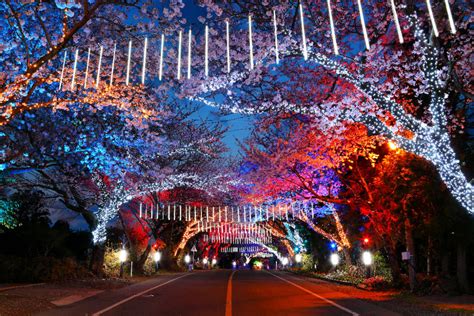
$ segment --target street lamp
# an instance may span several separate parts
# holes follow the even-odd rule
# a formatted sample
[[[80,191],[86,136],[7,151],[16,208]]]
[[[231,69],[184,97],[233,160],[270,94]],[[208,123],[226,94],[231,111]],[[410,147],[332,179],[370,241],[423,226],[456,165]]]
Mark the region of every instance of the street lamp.
[[[284,268],[288,265],[289,261],[287,257],[285,257],[282,259],[282,263],[284,267]]]
[[[160,261],[161,257],[161,253],[157,251],[156,253],[155,251],[153,258],[155,262],[155,268],[157,272],[158,270],[158,262]]]
[[[236,261],[232,261],[232,265],[233,269],[235,269],[237,264]]]
[[[124,264],[127,259],[127,257],[128,255],[126,250],[125,249],[121,249],[119,253],[120,269],[120,277],[123,277],[124,268]]]
[[[207,257],[203,259],[203,264],[206,265],[208,264],[208,258]]]
[[[330,261],[333,266],[337,266],[339,263],[340,259],[338,254],[336,253],[332,253],[330,257]]]
[[[301,263],[302,261],[302,255],[298,253],[298,254],[295,255],[295,259],[296,263]]]
[[[370,266],[373,262],[373,258],[372,254],[368,251],[364,251],[362,255],[362,261],[365,266]]]
[[[212,261],[212,266],[214,266],[218,263],[217,262],[216,258],[213,258]]]

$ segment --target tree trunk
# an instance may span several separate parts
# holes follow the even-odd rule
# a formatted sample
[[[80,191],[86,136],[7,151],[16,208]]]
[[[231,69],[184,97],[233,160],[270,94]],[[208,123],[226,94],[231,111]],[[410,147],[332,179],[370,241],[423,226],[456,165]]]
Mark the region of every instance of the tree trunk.
[[[144,273],[144,266],[151,250],[151,245],[149,242],[145,250],[139,258],[135,264],[134,267],[136,274],[141,275]]]
[[[430,235],[428,238],[427,252],[426,271],[426,272],[428,276],[431,275],[432,271],[432,240]]]
[[[416,284],[415,257],[415,250],[413,237],[412,232],[412,227],[409,219],[408,216],[405,220],[405,234],[407,251],[410,253],[410,258],[408,261],[408,266],[409,280],[410,288],[411,292],[414,292]]]
[[[347,265],[351,266],[352,264],[352,260],[349,248],[343,247],[342,250],[345,260],[346,265]]]
[[[464,244],[460,243],[459,243],[457,247],[457,270],[456,272],[458,284],[462,292],[468,292],[469,290],[469,285],[467,277],[466,260],[466,248]]]
[[[398,254],[395,247],[389,247],[388,251],[389,253],[389,264],[390,264],[392,280],[393,284],[397,287],[401,285],[401,273],[400,262],[398,256]]]
[[[95,275],[99,277],[103,277],[104,275],[104,263],[105,249],[105,245],[102,243],[94,245],[94,246],[92,250],[92,255],[91,255],[89,268]]]

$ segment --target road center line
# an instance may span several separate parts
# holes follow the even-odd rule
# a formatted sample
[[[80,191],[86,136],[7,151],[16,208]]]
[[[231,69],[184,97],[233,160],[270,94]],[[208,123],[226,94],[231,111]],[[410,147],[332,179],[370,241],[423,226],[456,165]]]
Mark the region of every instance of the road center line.
[[[106,308],[96,312],[96,313],[92,314],[92,316],[97,316],[102,314],[113,309],[118,306],[144,294],[170,283],[187,276],[191,275],[191,273],[187,273],[183,275],[165,282],[153,287],[138,293],[128,297]]]
[[[309,294],[318,298],[342,310],[352,315],[356,316],[360,315],[359,314],[334,302],[315,293],[295,283],[281,277],[275,274],[268,271],[264,271],[266,272],[281,280],[290,284]]]
[[[227,286],[226,303],[225,316],[232,316],[232,280],[233,276],[236,271],[237,270],[233,270],[229,277]]]

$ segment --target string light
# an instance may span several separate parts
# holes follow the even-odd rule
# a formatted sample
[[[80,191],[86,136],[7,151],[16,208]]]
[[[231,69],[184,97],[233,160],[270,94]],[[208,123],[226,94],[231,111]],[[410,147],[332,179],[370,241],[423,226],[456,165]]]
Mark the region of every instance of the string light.
[[[454,34],[456,33],[456,29],[452,15],[450,7],[449,0],[444,0],[445,5],[450,27],[451,33]]]
[[[227,66],[227,73],[230,73],[231,69],[230,49],[230,32],[229,21],[227,20],[225,21],[226,25],[226,48]]]
[[[205,29],[205,75],[207,78],[209,73],[208,64],[208,36],[209,30],[208,32],[208,27],[206,24]]]
[[[100,80],[101,65],[102,61],[103,50],[103,46],[100,46],[99,59],[98,63],[98,67],[96,81],[96,89],[98,89]]]
[[[129,41],[128,50],[127,64],[126,77],[126,84],[128,87],[129,83],[130,74],[131,60],[132,46],[132,42],[131,40]]]
[[[70,87],[72,91],[75,87],[75,80],[77,67],[78,55],[78,49],[76,49],[75,53],[73,69],[73,73],[71,82],[71,86]]]
[[[84,81],[84,89],[86,89],[87,88],[88,74],[89,69],[90,57],[91,50],[92,49],[88,48],[88,52],[87,57],[86,67]]]
[[[370,44],[366,28],[365,20],[362,6],[361,1],[362,0],[357,0],[359,13],[363,32],[364,39],[367,51],[368,50],[370,50]]]
[[[250,14],[248,17],[248,28],[249,46],[249,53],[250,65],[250,69],[253,70],[254,68],[253,49],[253,44],[252,25],[252,18]]]
[[[65,66],[67,55],[67,51],[65,51],[64,54],[64,56],[63,60],[61,73],[60,78],[59,89],[57,90],[61,90],[62,86],[63,79]]]
[[[189,29],[188,36],[188,46],[187,65],[187,79],[190,79],[191,77],[191,71],[192,61],[191,57],[192,51],[192,31],[193,30]]]
[[[432,9],[431,3],[430,0],[426,0],[426,3],[429,15],[433,30],[435,36],[438,37],[439,33],[438,34],[438,29],[436,23]]]
[[[115,42],[114,45],[112,61],[111,69],[110,80],[110,86],[114,85],[113,84],[114,69],[115,65],[116,49],[117,44]]]
[[[307,60],[308,56],[307,48],[306,43],[305,27],[304,22],[303,8],[301,3],[299,4],[300,22],[301,26],[302,42],[302,49],[304,60]]]
[[[160,82],[162,79],[163,65],[163,61],[164,55],[163,57],[164,51],[164,43],[165,39],[164,38],[164,34],[161,34],[160,52],[159,67],[159,78]]]
[[[331,35],[333,44],[334,54],[337,55],[339,54],[338,45],[336,40],[335,29],[333,21],[331,5],[330,0],[327,0],[327,4],[329,17],[330,23]]]
[[[394,0],[390,0],[391,7],[394,20],[396,27],[397,32],[399,41],[400,43],[404,43],[403,35],[401,29],[399,21],[398,16],[396,9],[396,6]]]
[[[182,44],[182,32],[180,29],[179,33],[178,46],[178,53],[177,70],[177,79],[180,80],[181,76],[181,62]]]
[[[275,52],[275,58],[276,64],[279,64],[279,56],[278,39],[278,31],[277,26],[276,13],[274,9],[273,12],[273,16],[274,34]]]
[[[147,36],[146,38],[145,36],[144,45],[143,55],[142,70],[142,84],[145,84],[146,70],[147,51],[148,41]]]

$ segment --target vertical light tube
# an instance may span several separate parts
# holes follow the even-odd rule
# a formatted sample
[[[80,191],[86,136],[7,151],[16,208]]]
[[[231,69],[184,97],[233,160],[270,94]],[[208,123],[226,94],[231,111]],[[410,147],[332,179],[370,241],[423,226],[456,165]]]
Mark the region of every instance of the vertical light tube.
[[[147,51],[148,41],[147,37],[145,37],[144,46],[143,56],[142,69],[142,84],[145,84],[146,71],[146,67]]]
[[[249,50],[250,68],[251,70],[254,69],[253,49],[253,45],[252,26],[252,18],[249,14],[248,19],[248,26],[249,44]]]
[[[230,21],[226,20],[226,48],[227,66],[227,73],[230,73],[231,69],[230,50],[230,29],[229,22]]]
[[[274,33],[275,51],[275,56],[276,64],[279,64],[279,57],[278,40],[278,31],[277,26],[276,13],[274,9],[273,12],[273,17]]]
[[[178,53],[177,70],[177,79],[180,80],[181,76],[181,63],[182,45],[182,32],[180,29],[179,33],[178,48]]]
[[[76,49],[75,54],[73,70],[73,73],[71,83],[71,87],[70,85],[71,90],[73,90],[75,86],[75,79],[77,67],[78,55],[78,49]]]
[[[88,53],[87,57],[86,68],[84,82],[84,89],[88,88],[87,87],[88,73],[89,70],[90,56],[91,49],[89,47],[88,49]]]
[[[208,74],[208,27],[206,24],[205,29],[205,75],[207,78]]]
[[[430,19],[433,29],[434,34],[437,38],[439,34],[438,30],[434,16],[432,9],[431,2],[430,0],[426,0],[426,4],[427,6]]]
[[[117,44],[115,42],[114,46],[112,62],[111,69],[110,82],[110,86],[114,85],[113,84],[114,69],[115,65],[116,49]]]
[[[456,33],[456,29],[452,15],[450,7],[449,0],[444,0],[447,13],[449,21],[451,33],[454,34]]]
[[[132,42],[131,40],[129,41],[128,50],[127,64],[126,79],[126,84],[128,87],[129,83],[130,74],[131,60],[132,46]]]
[[[164,44],[164,34],[162,34],[161,37],[160,58],[159,63],[159,79],[161,82],[162,78],[163,64]]]
[[[306,42],[305,28],[304,21],[303,9],[302,4],[299,5],[300,19],[301,28],[302,38],[302,48],[304,60],[307,60],[308,56]]]
[[[101,67],[103,51],[103,46],[100,46],[100,50],[99,57],[98,67],[96,81],[96,89],[98,89],[100,81],[100,77]]]
[[[192,52],[192,31],[193,30],[189,29],[188,36],[188,43],[187,68],[187,79],[190,79],[191,77],[191,72],[192,60],[191,56]]]
[[[65,51],[63,61],[61,73],[60,78],[59,89],[57,90],[61,90],[62,86],[63,79],[65,66],[67,55],[67,51]]]
[[[399,43],[404,43],[403,35],[401,29],[399,21],[398,16],[396,9],[396,6],[394,0],[390,0],[392,11],[393,16],[396,27],[399,40]]]
[[[367,50],[370,50],[370,44],[366,28],[365,20],[362,6],[361,1],[362,0],[357,0],[358,4],[358,7],[362,28],[365,44]]]
[[[338,47],[336,39],[335,30],[333,21],[331,5],[330,0],[327,0],[328,11],[330,23],[331,31],[331,35],[333,44],[334,54],[337,55],[339,54],[338,49]]]

